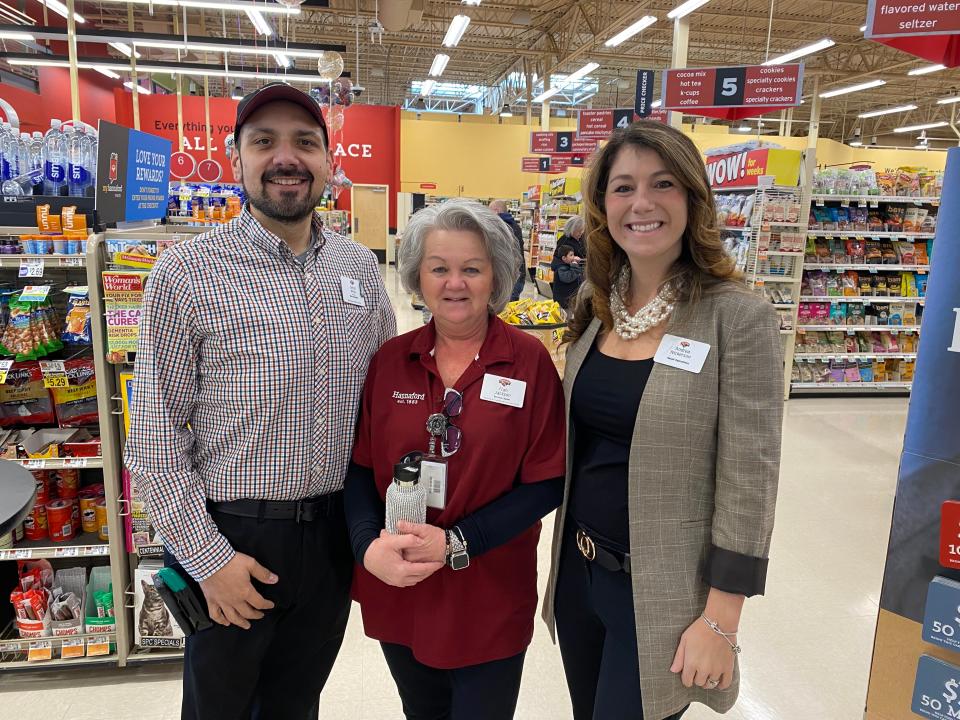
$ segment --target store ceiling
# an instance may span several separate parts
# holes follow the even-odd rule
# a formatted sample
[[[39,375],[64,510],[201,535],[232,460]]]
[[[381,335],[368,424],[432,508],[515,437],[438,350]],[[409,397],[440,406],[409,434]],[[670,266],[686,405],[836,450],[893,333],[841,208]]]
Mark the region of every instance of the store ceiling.
[[[396,105],[414,97],[410,83],[425,80],[436,52],[445,52],[451,58],[440,80],[490,88],[514,72],[569,74],[591,61],[601,65],[590,77],[598,80],[598,92],[586,102],[595,107],[632,106],[636,69],[671,67],[673,23],[665,16],[680,0],[512,0],[508,3],[483,0],[477,7],[454,0],[307,0],[298,18],[269,17],[279,36],[292,42],[346,44],[345,68],[365,90],[358,102]],[[816,77],[821,91],[879,78],[888,84],[878,88],[823,100],[820,135],[844,141],[859,127],[866,143],[875,134],[882,144],[892,144],[883,136],[895,127],[948,119],[952,106],[936,105],[936,99],[960,93],[960,68],[919,76],[907,75],[909,70],[931,64],[864,38],[859,28],[865,23],[867,0],[712,0],[691,15],[688,66],[753,64],[828,37],[836,42],[834,48],[806,57],[805,93],[812,93]],[[187,33],[194,37],[228,37],[256,41],[257,33],[244,12],[186,9]],[[183,10],[159,6],[134,5],[135,31],[183,34]],[[128,30],[127,5],[77,1],[77,7],[95,27]],[[658,22],[616,48],[605,48],[604,41],[645,15],[656,15]],[[457,48],[440,47],[453,16],[466,13],[472,20]],[[858,113],[907,103],[919,105],[915,111],[857,121]],[[793,135],[806,134],[810,98],[794,112]],[[176,57],[172,51],[141,48],[147,59],[168,60]],[[216,93],[229,95],[235,83],[211,79]],[[183,56],[190,62],[223,63],[222,56]],[[296,65],[299,70],[316,70],[312,60],[298,59]],[[948,126],[931,132],[931,137],[952,137]],[[378,20],[385,28],[382,35],[369,30]],[[913,139],[900,136],[901,145],[913,145]],[[504,98],[512,104],[523,93]]]

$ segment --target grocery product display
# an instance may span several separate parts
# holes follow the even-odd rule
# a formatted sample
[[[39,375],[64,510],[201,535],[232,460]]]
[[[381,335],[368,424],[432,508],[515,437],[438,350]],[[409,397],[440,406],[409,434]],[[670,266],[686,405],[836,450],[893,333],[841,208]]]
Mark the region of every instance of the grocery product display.
[[[87,196],[92,194],[96,179],[98,140],[96,130],[81,123],[63,122],[58,119],[52,119],[47,133],[34,132],[32,136],[21,132],[6,121],[0,127],[0,194],[13,197],[36,194],[51,195]]]

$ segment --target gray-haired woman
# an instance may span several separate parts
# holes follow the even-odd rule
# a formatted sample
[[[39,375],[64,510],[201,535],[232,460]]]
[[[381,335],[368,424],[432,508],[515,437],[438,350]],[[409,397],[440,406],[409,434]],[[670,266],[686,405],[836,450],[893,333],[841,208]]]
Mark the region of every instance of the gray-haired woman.
[[[365,387],[353,456],[345,485],[345,508],[357,565],[353,592],[361,607],[366,635],[380,641],[408,719],[500,720],[514,717],[525,651],[532,637],[537,600],[535,559],[541,518],[560,503],[566,454],[556,439],[565,433],[563,391],[548,353],[540,342],[496,317],[508,299],[521,261],[510,230],[496,214],[474,202],[450,201],[418,212],[407,227],[399,256],[400,275],[407,290],[420,293],[434,317],[430,324],[387,342],[372,359]],[[429,493],[426,524],[402,523],[394,536],[384,531],[384,498],[397,463],[416,463]]]

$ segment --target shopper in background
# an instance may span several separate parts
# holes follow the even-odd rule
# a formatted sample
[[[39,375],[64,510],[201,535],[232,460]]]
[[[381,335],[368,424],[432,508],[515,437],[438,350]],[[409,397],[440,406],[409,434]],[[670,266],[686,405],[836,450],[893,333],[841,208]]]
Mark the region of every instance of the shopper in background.
[[[158,260],[147,285],[136,361],[135,404],[125,460],[144,492],[149,512],[169,550],[167,562],[199,582],[214,627],[186,639],[182,717],[192,719],[317,718],[320,694],[340,647],[348,617],[353,566],[343,511],[342,491],[368,359],[395,331],[395,319],[372,252],[321,227],[315,212],[332,165],[326,127],[318,104],[306,94],[277,82],[248,95],[238,106],[232,167],[249,200],[241,215],[227,225],[168,249]]]
[[[576,295],[583,281],[583,268],[579,265],[580,260],[573,248],[567,245],[560,245],[555,252],[555,258],[559,260],[555,273],[554,281],[551,285],[553,298],[564,310],[568,309],[570,302]]]
[[[583,239],[585,231],[586,225],[584,218],[580,215],[569,218],[565,223],[562,235],[557,243],[570,246],[574,251],[578,259],[585,259],[587,256],[587,249]]]
[[[744,289],[720,243],[711,193],[699,151],[680,131],[657,122],[641,121],[615,134],[594,159],[584,186],[589,254],[587,285],[579,295],[569,329],[565,384],[570,411],[568,445],[572,463],[555,529],[552,569],[543,616],[557,631],[576,720],[610,720],[641,717],[650,720],[679,717],[693,701],[724,713],[738,696],[737,635],[744,598],[764,592],[780,460],[783,367],[777,315],[770,303]]]
[[[524,267],[525,250],[524,246],[522,229],[508,209],[506,202],[502,200],[495,200],[490,203],[490,210],[497,214],[510,228],[518,247],[520,259],[519,274],[510,295],[510,301],[515,301],[519,300],[525,286],[526,278],[526,271]]]
[[[409,719],[500,720],[514,717],[526,647],[531,641],[537,602],[536,573],[540,519],[559,504],[566,456],[555,440],[564,434],[563,393],[549,354],[538,340],[504,323],[496,315],[505,305],[516,278],[517,254],[513,237],[496,215],[475,202],[449,201],[418,212],[407,226],[399,255],[399,271],[406,290],[421,294],[434,316],[431,324],[391,340],[374,356],[366,383],[353,458],[346,483],[346,506],[352,546],[358,564],[353,592],[361,607],[366,635],[379,640]],[[384,500],[396,462],[420,462],[422,481],[432,490],[425,524],[401,524],[399,536],[384,531]]]

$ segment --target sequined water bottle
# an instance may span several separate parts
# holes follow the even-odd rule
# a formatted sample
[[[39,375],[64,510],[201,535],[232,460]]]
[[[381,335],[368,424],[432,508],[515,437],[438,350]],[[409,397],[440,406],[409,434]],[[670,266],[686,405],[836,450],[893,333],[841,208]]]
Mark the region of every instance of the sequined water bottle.
[[[404,520],[413,523],[424,523],[426,518],[426,493],[420,481],[420,470],[417,464],[410,463],[394,465],[394,477],[386,493],[386,516],[385,527],[390,534],[398,534],[397,522]]]

